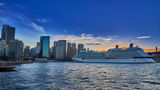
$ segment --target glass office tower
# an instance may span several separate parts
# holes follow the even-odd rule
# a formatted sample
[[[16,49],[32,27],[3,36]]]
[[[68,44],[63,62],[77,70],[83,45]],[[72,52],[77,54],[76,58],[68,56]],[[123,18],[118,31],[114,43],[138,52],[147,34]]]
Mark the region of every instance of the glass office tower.
[[[50,44],[50,36],[41,36],[40,39],[40,56],[42,57],[49,58],[49,54],[50,50],[49,52],[50,46],[49,48]]]

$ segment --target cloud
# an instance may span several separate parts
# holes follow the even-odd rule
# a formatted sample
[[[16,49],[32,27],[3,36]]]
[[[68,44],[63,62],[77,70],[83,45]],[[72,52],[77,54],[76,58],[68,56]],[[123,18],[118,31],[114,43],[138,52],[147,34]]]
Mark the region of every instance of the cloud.
[[[6,5],[6,3],[1,2],[0,5],[0,7],[2,7]]]
[[[106,38],[105,41],[109,41],[113,39],[112,38]]]
[[[0,21],[5,23],[8,22],[8,19],[4,17],[0,17]]]
[[[31,23],[31,26],[35,29],[43,33],[45,32],[45,31],[42,26],[40,26],[35,23]]]
[[[115,38],[107,37],[102,37],[98,36],[98,37],[93,36],[93,34],[89,34],[83,33],[82,34],[78,36],[74,35],[53,35],[51,36],[53,41],[62,40],[67,40],[71,42],[79,43],[91,45],[103,45],[103,44],[112,40],[116,38],[114,37]]]
[[[129,43],[138,43],[138,40],[130,40]]]
[[[2,2],[0,2],[0,13],[2,13],[7,10],[5,10],[7,4]]]
[[[67,30],[65,29],[62,31],[67,32]]]
[[[20,26],[20,28],[22,28],[28,31],[29,30],[33,31],[34,32],[33,30],[40,31],[38,32],[44,33],[45,31],[43,27],[39,25],[37,25],[37,23],[32,19],[28,17],[30,16],[27,16],[19,12],[18,13],[19,7],[16,6],[16,8],[11,7],[11,6],[6,3],[1,3],[0,1],[0,24],[1,22],[4,23],[11,24],[16,26]],[[40,19],[41,22],[47,22],[47,20],[45,19]]]
[[[137,37],[137,39],[143,39],[152,38],[149,36],[139,36],[141,37]]]
[[[17,19],[24,20],[24,17],[19,15],[15,17],[19,18]]]
[[[45,18],[36,18],[36,21],[41,23],[45,23],[49,21]]]
[[[87,43],[84,45],[104,45],[104,43]]]

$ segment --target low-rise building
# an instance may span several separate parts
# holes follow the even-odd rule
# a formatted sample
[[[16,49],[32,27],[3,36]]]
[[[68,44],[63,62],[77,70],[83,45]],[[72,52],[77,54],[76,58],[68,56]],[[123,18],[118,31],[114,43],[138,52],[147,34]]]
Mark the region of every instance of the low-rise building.
[[[0,56],[7,56],[8,54],[8,46],[6,40],[0,40]]]

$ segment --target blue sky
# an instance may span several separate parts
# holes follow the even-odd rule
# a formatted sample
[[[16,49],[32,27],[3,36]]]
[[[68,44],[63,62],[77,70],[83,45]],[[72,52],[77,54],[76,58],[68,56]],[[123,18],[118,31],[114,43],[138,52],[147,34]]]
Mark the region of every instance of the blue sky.
[[[39,39],[41,35],[51,35],[51,46],[54,40],[65,39],[70,42],[83,43],[93,43],[85,46],[94,49],[101,49],[112,46],[116,44],[120,44],[120,45],[124,46],[132,42],[144,48],[154,48],[155,46],[159,46],[160,42],[159,36],[160,30],[160,0],[0,0],[0,26],[2,27],[3,24],[8,24],[12,26],[16,27],[16,38],[22,40],[25,45],[30,45],[34,46]],[[101,45],[95,45],[95,43],[101,43]]]

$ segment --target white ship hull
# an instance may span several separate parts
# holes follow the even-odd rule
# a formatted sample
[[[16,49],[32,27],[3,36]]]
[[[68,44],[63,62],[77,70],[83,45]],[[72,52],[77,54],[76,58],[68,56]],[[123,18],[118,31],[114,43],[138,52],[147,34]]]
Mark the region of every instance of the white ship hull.
[[[155,61],[151,58],[139,58],[125,59],[86,59],[76,58],[72,58],[72,60],[76,62],[87,63],[125,63],[123,64],[128,63],[133,64],[131,63],[135,64],[138,63],[136,64],[141,63],[155,63]]]

